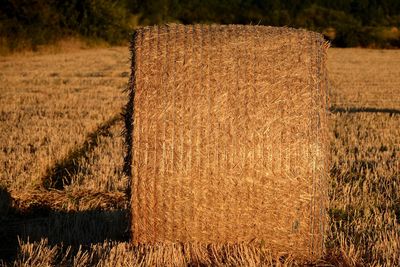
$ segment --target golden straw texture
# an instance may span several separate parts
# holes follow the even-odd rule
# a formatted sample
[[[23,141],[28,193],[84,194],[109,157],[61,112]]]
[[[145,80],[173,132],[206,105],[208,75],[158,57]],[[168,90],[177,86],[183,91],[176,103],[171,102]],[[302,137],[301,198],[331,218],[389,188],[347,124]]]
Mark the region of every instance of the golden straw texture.
[[[173,25],[140,28],[135,32],[132,42],[132,70],[130,98],[126,113],[128,150],[127,163],[131,176],[132,234],[133,242],[149,244],[177,242],[199,244],[218,244],[241,243],[264,246],[277,255],[291,255],[296,258],[306,260],[316,259],[323,254],[327,199],[326,184],[328,173],[326,98],[327,87],[325,61],[328,46],[319,34],[303,30],[260,26]]]

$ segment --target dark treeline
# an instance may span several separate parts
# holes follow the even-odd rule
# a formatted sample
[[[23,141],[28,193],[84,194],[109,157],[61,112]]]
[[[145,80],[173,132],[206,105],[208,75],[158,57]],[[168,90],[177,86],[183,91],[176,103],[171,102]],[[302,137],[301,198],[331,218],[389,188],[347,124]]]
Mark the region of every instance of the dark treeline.
[[[89,39],[104,40],[112,44],[126,42],[132,29],[139,25],[151,25],[172,22],[177,22],[187,24],[195,23],[252,24],[299,27],[321,32],[336,46],[346,47],[353,46],[376,47],[400,47],[400,0],[337,0],[333,1],[317,0],[168,0],[122,0],[118,1],[100,0],[0,0],[0,44],[15,48],[26,46],[34,47],[38,45],[50,43],[66,36],[81,36]]]
[[[60,39],[71,36],[78,37],[83,37],[88,39],[104,40],[112,44],[117,44],[127,39],[131,28],[130,21],[132,16],[123,2],[104,0],[0,0],[0,45],[6,46],[12,50],[28,48],[35,48],[40,45],[52,43]]]

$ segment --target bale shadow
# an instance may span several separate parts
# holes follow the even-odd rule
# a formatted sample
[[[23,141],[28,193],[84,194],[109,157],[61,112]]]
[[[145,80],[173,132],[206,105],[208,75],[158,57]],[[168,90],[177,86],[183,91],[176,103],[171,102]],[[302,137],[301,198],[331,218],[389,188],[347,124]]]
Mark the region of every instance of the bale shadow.
[[[363,107],[337,107],[333,106],[335,107],[330,107],[329,111],[333,113],[386,113],[392,115],[396,114],[400,114],[400,110],[398,109],[381,108]]]
[[[114,116],[100,125],[97,129],[89,134],[83,145],[72,150],[63,158],[47,169],[46,174],[42,177],[41,181],[44,188],[49,189],[53,188],[55,189],[62,190],[65,185],[70,185],[73,176],[78,174],[80,167],[79,163],[80,159],[84,158],[100,144],[99,137],[106,136],[112,136],[110,128],[123,119],[120,114]]]
[[[5,186],[0,185],[0,222],[5,218],[6,218],[11,207],[12,203],[12,199],[10,194],[6,188]]]
[[[10,262],[14,260],[17,255],[19,247],[19,240],[32,242],[39,241],[44,238],[48,238],[48,244],[52,246],[59,244],[66,246],[71,246],[76,248],[80,246],[87,247],[94,243],[101,243],[107,240],[112,241],[125,241],[129,240],[129,228],[128,211],[125,209],[107,211],[103,210],[93,210],[74,212],[63,212],[46,209],[46,207],[35,207],[27,213],[22,214],[15,210],[11,211],[13,214],[1,222],[0,227],[0,261]]]

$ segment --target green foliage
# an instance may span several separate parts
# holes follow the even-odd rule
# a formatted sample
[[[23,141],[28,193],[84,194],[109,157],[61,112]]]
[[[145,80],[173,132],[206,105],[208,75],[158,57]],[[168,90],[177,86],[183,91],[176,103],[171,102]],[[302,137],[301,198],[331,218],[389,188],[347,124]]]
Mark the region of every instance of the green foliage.
[[[361,29],[362,28],[357,25],[346,24],[342,24],[338,26],[337,31],[338,33],[333,41],[333,44],[339,47],[351,47],[360,46],[361,44],[361,40],[359,40],[363,37]]]
[[[0,10],[0,35],[4,36],[2,42],[6,44],[12,50],[23,48],[31,48],[35,49],[40,45],[51,43],[66,36],[77,35],[90,38],[104,40],[110,43],[115,44],[120,43],[128,39],[128,33],[130,30],[130,22],[131,16],[126,7],[124,2],[105,0],[68,0],[64,1],[52,0],[3,0]]]
[[[30,47],[34,49],[40,45],[50,43],[66,36],[77,35],[88,39],[103,40],[115,45],[128,40],[128,34],[137,24],[150,25],[172,22],[180,22],[185,24],[200,23],[245,24],[254,24],[297,27],[305,28],[321,32],[330,32],[329,38],[333,45],[346,47],[350,46],[399,47],[400,37],[392,38],[386,32],[394,27],[400,28],[400,0],[339,0],[333,1],[311,0],[187,0],[70,0],[1,0],[0,11],[0,46],[7,46],[14,50],[23,47]]]
[[[333,45],[344,47],[351,46],[370,46],[381,47],[396,46],[400,42],[398,38],[386,38],[377,32],[385,27],[400,26],[400,1],[392,0],[375,1],[371,0],[338,0],[334,1],[312,0],[299,1],[295,0],[234,0],[230,1],[226,0],[155,0],[149,1],[127,0],[128,4],[136,8],[136,13],[141,13],[140,24],[150,25],[164,23],[172,21],[179,21],[185,24],[193,23],[254,24],[299,27],[326,33],[327,29],[335,33],[329,38]]]
[[[129,23],[130,15],[125,7],[121,3],[107,0],[71,0],[67,1],[61,1],[56,7],[59,13],[63,13],[65,14],[61,19],[62,28],[78,33],[86,37],[98,38],[109,42],[115,44],[127,39],[129,30]]]
[[[0,27],[0,32],[1,36],[6,36],[6,41],[10,47],[14,47],[17,48],[27,46],[31,46],[35,48],[39,45],[47,43],[58,37],[56,33],[58,32],[57,22],[59,19],[59,14],[58,14],[52,10],[51,5],[52,1],[42,1],[38,0],[34,1],[18,0],[7,0],[2,3],[0,11],[0,18],[1,22]]]
[[[352,16],[342,11],[321,7],[316,5],[313,5],[307,8],[306,8],[300,12],[296,18],[296,25],[306,28],[314,30],[322,30],[329,27],[337,28],[343,25],[358,27],[360,23]]]

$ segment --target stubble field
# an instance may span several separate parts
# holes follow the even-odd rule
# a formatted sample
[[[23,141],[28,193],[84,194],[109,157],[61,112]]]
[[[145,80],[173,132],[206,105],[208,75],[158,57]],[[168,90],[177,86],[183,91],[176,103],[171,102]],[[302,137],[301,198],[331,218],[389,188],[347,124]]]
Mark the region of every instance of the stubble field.
[[[67,53],[44,55],[17,55],[0,58],[0,241],[0,264],[33,266],[54,265],[125,265],[161,263],[166,248],[133,247],[129,244],[127,180],[123,173],[123,122],[120,115],[128,96],[123,92],[129,80],[130,55],[127,48],[116,48],[83,50]],[[327,256],[318,263],[329,265],[346,265],[397,266],[400,262],[400,51],[392,50],[330,49],[328,64],[331,102],[330,127],[331,156],[332,160],[329,194],[330,200],[329,212],[331,225],[327,240]],[[256,265],[284,262],[288,265],[297,264],[289,258],[277,260],[268,255],[267,248],[260,248],[249,255],[224,255],[199,259],[193,263],[216,264],[214,263]],[[190,256],[178,253],[169,263],[193,261]]]

